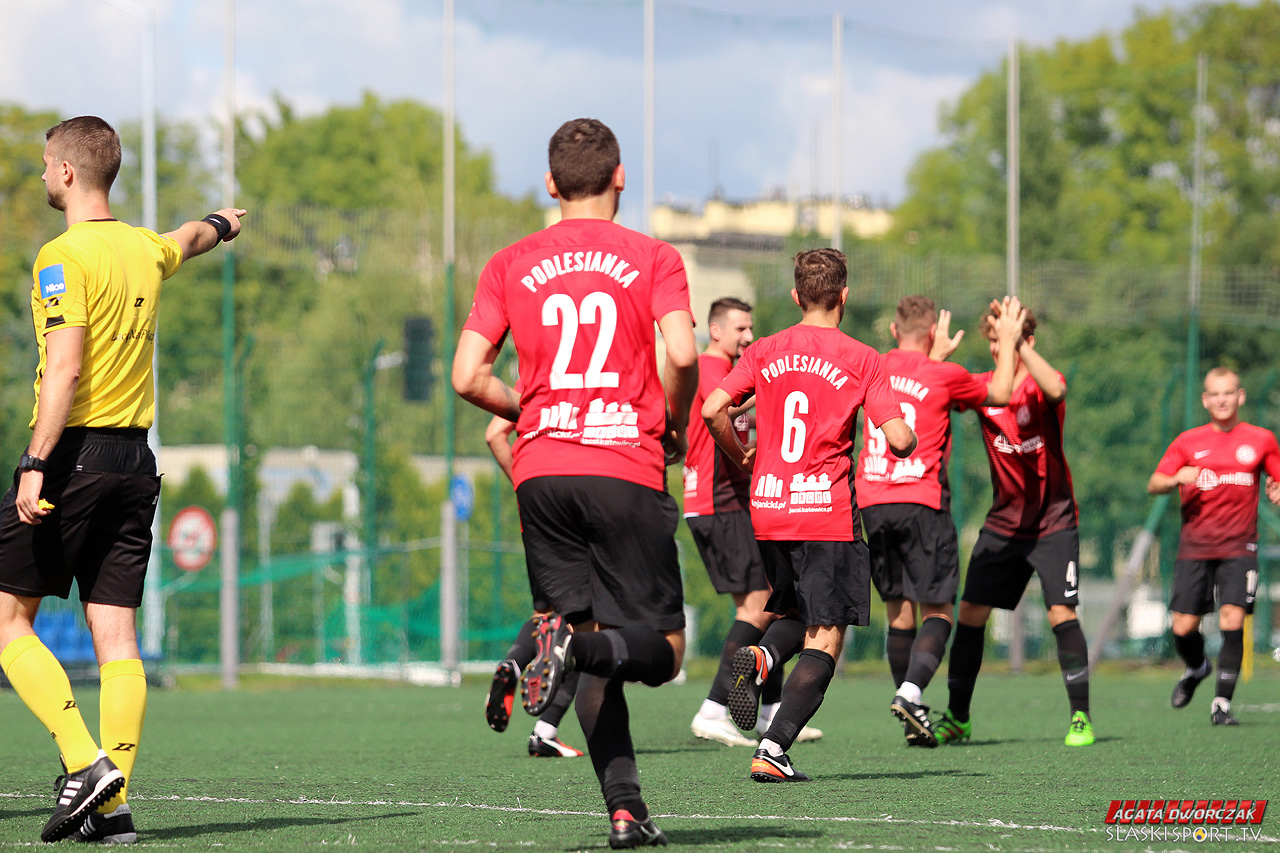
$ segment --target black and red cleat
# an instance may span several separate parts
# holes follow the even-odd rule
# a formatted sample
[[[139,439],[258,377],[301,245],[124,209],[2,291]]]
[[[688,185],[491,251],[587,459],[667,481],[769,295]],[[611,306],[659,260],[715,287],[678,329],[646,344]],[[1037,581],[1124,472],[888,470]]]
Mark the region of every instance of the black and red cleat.
[[[486,720],[490,728],[497,732],[503,732],[508,726],[514,702],[514,695],[520,676],[518,665],[514,659],[506,659],[497,666],[486,701],[485,712]]]
[[[627,849],[644,846],[664,846],[668,843],[665,835],[656,826],[651,818],[641,821],[635,819],[630,812],[624,809],[614,811],[611,820],[611,830],[609,838],[609,846],[613,849]]]
[[[536,655],[521,675],[520,686],[522,705],[530,715],[540,716],[553,698],[565,675],[572,667],[572,662],[568,655],[568,648],[572,635],[572,629],[562,616],[554,614],[544,618],[539,624],[536,642]]]

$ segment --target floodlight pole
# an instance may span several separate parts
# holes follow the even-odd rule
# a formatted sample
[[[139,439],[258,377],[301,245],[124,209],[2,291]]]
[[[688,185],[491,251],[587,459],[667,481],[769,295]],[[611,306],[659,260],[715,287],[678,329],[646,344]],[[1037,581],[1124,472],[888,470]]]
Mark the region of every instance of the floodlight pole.
[[[652,237],[652,214],[654,202],[655,143],[654,112],[655,90],[655,63],[654,54],[655,32],[655,0],[645,0],[644,5],[643,114],[643,163],[643,232]]]
[[[1202,218],[1204,178],[1205,116],[1206,108],[1208,63],[1206,54],[1200,53],[1197,59],[1196,99],[1194,122],[1195,132],[1193,156],[1192,220],[1191,251],[1189,277],[1189,318],[1186,361],[1185,428],[1190,430],[1198,419],[1196,390],[1200,380],[1200,313],[1202,270]]]
[[[235,304],[234,299],[235,257],[230,243],[223,247],[223,272],[222,336],[224,381],[224,441],[227,460],[227,500],[222,515],[221,535],[223,546],[220,599],[220,666],[222,687],[230,689],[237,687],[239,660],[239,548],[240,477],[237,367],[235,357]],[[234,152],[236,107],[235,96],[235,0],[225,0],[224,45],[224,67],[227,114],[223,143],[222,195],[224,207],[234,206],[235,171]]]
[[[832,246],[838,251],[842,251],[843,223],[841,195],[842,125],[843,23],[843,15],[838,12],[833,14],[832,24],[833,54],[833,153],[832,176],[832,213],[833,217],[832,238]]]
[[[108,4],[138,21],[143,25],[141,57],[141,143],[142,225],[153,232],[158,230],[156,192],[156,77],[155,66],[156,44],[156,17],[153,9],[133,0],[105,0]],[[162,653],[164,629],[164,597],[161,581],[161,545],[162,541],[160,501],[158,496],[152,527],[152,544],[148,566],[156,573],[144,588],[142,607],[143,626],[141,648],[145,657],[159,657]],[[159,458],[161,445],[158,426],[159,395],[158,382],[158,342],[153,338],[153,396],[155,400],[153,422],[148,431],[148,443],[154,455]]]
[[[1020,262],[1019,252],[1020,234],[1020,108],[1019,52],[1017,39],[1012,38],[1009,45],[1007,83],[1007,176],[1007,291],[1010,296],[1018,296]]]

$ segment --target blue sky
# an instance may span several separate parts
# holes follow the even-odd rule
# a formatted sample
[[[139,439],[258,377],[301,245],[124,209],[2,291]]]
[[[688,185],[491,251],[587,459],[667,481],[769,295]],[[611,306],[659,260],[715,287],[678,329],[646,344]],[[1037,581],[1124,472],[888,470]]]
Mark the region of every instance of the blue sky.
[[[1191,0],[1137,3],[1126,0],[910,0],[894,3],[858,3],[827,0],[657,0],[655,193],[658,198],[696,205],[716,188],[738,200],[778,191],[794,195],[831,191],[833,134],[832,12],[844,14],[842,190],[893,203],[902,200],[908,167],[921,151],[938,144],[937,113],[986,70],[998,67],[1013,36],[1038,45],[1121,31],[1140,9],[1187,8]],[[642,180],[642,3],[638,0],[457,0],[457,115],[468,142],[493,153],[501,191],[540,193],[546,140],[563,119],[584,115],[600,117],[619,133],[630,184],[623,206],[623,221],[636,219]],[[363,91],[442,104],[442,2],[434,0],[242,0],[237,4],[236,91],[240,109],[268,109],[275,92],[304,114],[358,101]],[[117,123],[136,120],[140,111],[139,24],[103,0],[0,0],[0,99],[70,115],[93,112]],[[135,0],[157,11],[159,37],[157,101],[162,118],[210,121],[223,115],[222,3],[185,0]]]

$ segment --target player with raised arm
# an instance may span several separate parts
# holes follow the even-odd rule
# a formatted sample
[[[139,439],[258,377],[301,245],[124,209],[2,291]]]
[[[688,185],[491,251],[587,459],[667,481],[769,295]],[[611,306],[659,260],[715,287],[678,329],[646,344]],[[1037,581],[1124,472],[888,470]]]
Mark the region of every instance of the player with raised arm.
[[[508,726],[520,675],[536,654],[539,623],[552,613],[551,605],[536,587],[532,591],[534,615],[519,628],[515,640],[496,669],[485,705],[486,721],[495,732],[504,732]],[[554,698],[540,715],[528,739],[527,748],[529,755],[535,757],[579,757],[584,753],[560,740],[558,728],[576,693],[579,673],[568,673]],[[503,473],[513,482],[513,459],[509,437],[516,427],[514,423],[495,414],[486,429],[486,442]]]
[[[1210,423],[1181,433],[1170,445],[1147,484],[1151,495],[1180,490],[1182,521],[1170,607],[1175,648],[1187,666],[1170,699],[1173,708],[1187,707],[1197,686],[1212,670],[1204,651],[1204,638],[1199,629],[1203,615],[1213,612],[1216,593],[1222,642],[1218,658],[1218,679],[1210,716],[1212,725],[1239,725],[1229,710],[1244,653],[1244,620],[1252,610],[1258,586],[1257,543],[1258,498],[1262,472],[1268,474],[1267,495],[1273,504],[1280,504],[1280,449],[1272,432],[1240,420],[1239,408],[1246,400],[1236,372],[1220,366],[1207,372],[1201,401],[1211,418]]]
[[[512,468],[531,583],[544,594],[555,611],[538,625],[537,653],[519,680],[523,705],[530,714],[541,714],[568,672],[582,672],[575,705],[611,821],[610,847],[623,848],[666,843],[641,795],[623,687],[628,680],[658,686],[677,675],[685,650],[683,596],[674,534],[679,520],[677,505],[665,489],[665,465],[683,457],[688,412],[697,384],[697,354],[684,265],[674,247],[613,223],[626,179],[614,133],[596,119],[577,119],[564,123],[551,138],[546,187],[560,205],[561,221],[498,252],[482,271],[469,317],[460,336],[452,374],[454,389],[471,403],[518,424]],[[493,373],[493,364],[508,333],[516,348],[523,391],[518,395]],[[665,364],[659,377],[654,330],[655,322],[665,342]]]
[[[57,804],[40,837],[45,843],[71,837],[84,842],[133,843],[137,837],[127,794],[145,718],[147,683],[137,641],[136,620],[151,552],[153,521],[160,490],[155,457],[146,440],[155,412],[153,356],[161,286],[188,260],[238,236],[243,209],[227,208],[161,235],[114,219],[108,197],[121,162],[121,143],[114,129],[100,117],[80,116],[63,121],[46,132],[43,179],[49,204],[64,215],[66,231],[42,247],[35,261],[30,302],[38,353],[32,435],[0,508],[0,664],[18,696],[52,734],[64,765]],[[67,598],[75,581],[100,667],[100,748],[85,726],[64,669],[33,631],[33,623],[44,596]]]
[[[723,644],[719,667],[706,699],[690,723],[693,735],[733,746],[757,745],[757,741],[740,733],[729,717],[727,705],[734,655],[739,648],[758,643],[774,617],[764,609],[771,590],[750,521],[749,506],[750,476],[716,446],[701,417],[702,405],[729,372],[753,338],[752,305],[729,296],[712,302],[708,318],[709,344],[699,359],[699,389],[693,402],[689,427],[689,451],[684,464],[684,515],[715,591],[733,596],[736,617]],[[761,714],[756,729],[762,735],[777,708],[784,675],[782,667],[776,667],[762,690]],[[731,409],[729,413],[741,442],[750,442],[750,417],[745,407]],[[821,730],[805,726],[797,740],[813,740],[821,737]]]
[[[879,426],[896,457],[909,456],[917,440],[902,417],[875,350],[839,331],[848,293],[845,255],[831,248],[798,253],[792,297],[803,313],[800,323],[754,343],[704,405],[702,413],[715,442],[737,463],[752,470],[751,518],[773,589],[767,607],[784,616],[771,624],[760,643],[737,651],[729,707],[739,728],[751,729],[757,721],[759,686],[802,644],[799,658],[783,688],[780,706],[752,759],[751,777],[758,782],[808,781],[809,777],[794,768],[786,752],[821,704],[842,647],[846,626],[869,624],[869,556],[862,538],[852,474],[858,410],[865,407],[871,423]],[[757,445],[744,448],[732,425],[728,411],[754,394],[757,402]]]
[[[946,473],[951,449],[950,411],[1008,404],[1014,378],[1014,348],[1025,318],[1016,299],[1006,299],[995,327],[1001,342],[994,373],[976,377],[957,364],[929,358],[940,333],[944,345],[948,343],[949,312],[941,322],[934,301],[924,296],[906,296],[898,303],[890,331],[898,346],[882,356],[882,367],[906,422],[918,436],[917,449],[906,459],[890,459],[884,433],[867,422],[855,482],[870,552],[871,579],[885,605],[888,630],[886,645],[895,691],[890,710],[903,721],[908,744],[935,747],[937,743],[922,695],[940,664],[950,632],[959,575],[957,533],[950,512],[950,487]],[[918,605],[922,624],[917,635],[916,609]]]
[[[1013,393],[1008,405],[977,408],[992,479],[993,502],[972,552],[949,662],[949,707],[934,729],[941,744],[971,738],[970,705],[983,654],[985,627],[993,608],[1013,610],[1021,599],[1033,572],[1039,576],[1071,712],[1066,746],[1089,746],[1096,740],[1089,714],[1088,657],[1086,640],[1076,616],[1079,550],[1078,513],[1063,445],[1067,387],[1064,377],[1037,352],[1035,345],[1036,318],[1028,308],[1017,341]],[[981,325],[993,358],[998,361],[1003,344],[996,331],[1003,304],[994,300]]]

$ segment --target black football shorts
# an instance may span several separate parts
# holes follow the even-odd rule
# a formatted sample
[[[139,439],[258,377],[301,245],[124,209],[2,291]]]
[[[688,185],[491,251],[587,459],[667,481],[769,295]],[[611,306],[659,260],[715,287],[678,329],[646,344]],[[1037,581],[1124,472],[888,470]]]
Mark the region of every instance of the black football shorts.
[[[721,594],[741,594],[770,589],[760,552],[751,523],[749,511],[734,511],[685,518],[714,589]]]
[[[971,603],[1012,611],[1019,603],[1033,572],[1039,576],[1046,608],[1055,605],[1078,605],[1079,542],[1077,528],[1067,529],[1033,539],[1015,539],[996,534],[984,528],[980,532],[972,553],[962,599]]]
[[[797,608],[806,626],[864,626],[869,624],[870,608],[869,557],[867,546],[862,541],[784,541],[760,540],[759,545],[773,589],[766,611],[783,614]]]
[[[915,503],[892,503],[861,508],[870,555],[871,579],[882,600],[891,601],[901,599],[928,604],[954,603],[959,582],[958,546],[955,525],[949,513]]]
[[[1169,609],[1174,612],[1198,615],[1212,613],[1215,609],[1215,589],[1218,607],[1225,604],[1237,605],[1252,614],[1258,586],[1258,568],[1256,555],[1250,554],[1232,558],[1213,560],[1176,560]]]

